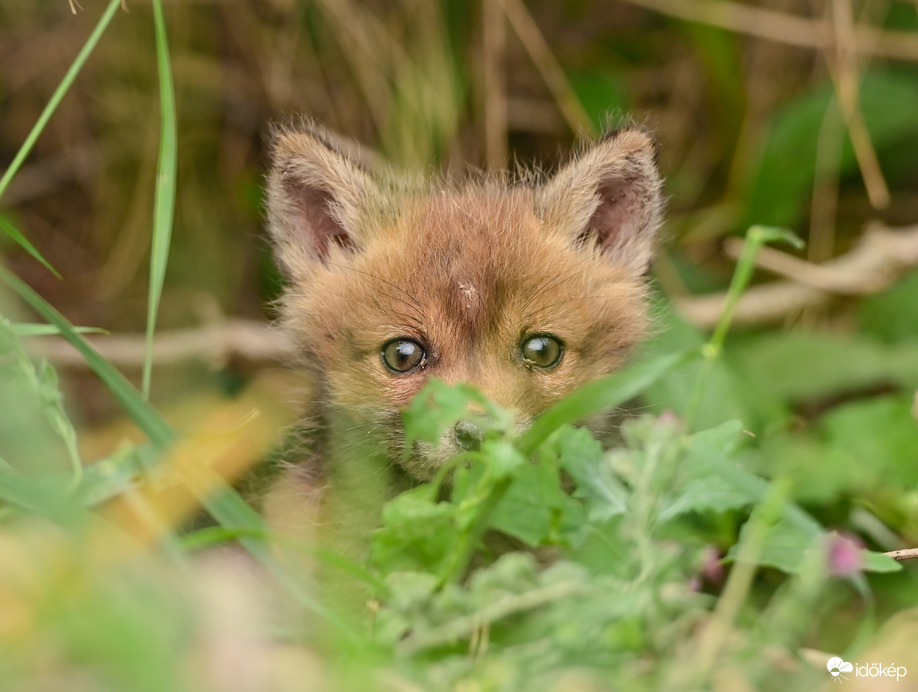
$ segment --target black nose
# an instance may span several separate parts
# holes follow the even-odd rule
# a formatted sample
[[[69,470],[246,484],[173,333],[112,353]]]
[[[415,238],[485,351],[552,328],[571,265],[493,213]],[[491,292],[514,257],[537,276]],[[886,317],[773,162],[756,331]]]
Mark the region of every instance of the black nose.
[[[477,451],[480,447],[482,439],[482,431],[480,427],[474,423],[467,420],[460,420],[454,427],[454,438],[457,445],[462,451]]]

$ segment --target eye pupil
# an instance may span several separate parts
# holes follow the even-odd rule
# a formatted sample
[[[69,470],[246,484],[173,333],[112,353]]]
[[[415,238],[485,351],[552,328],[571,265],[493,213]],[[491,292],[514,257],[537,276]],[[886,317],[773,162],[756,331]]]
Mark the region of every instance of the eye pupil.
[[[407,372],[423,364],[425,356],[423,348],[415,341],[408,339],[394,339],[384,345],[381,352],[381,357],[385,366],[392,372],[401,373]]]
[[[563,351],[562,343],[556,338],[548,335],[538,335],[527,338],[522,344],[521,351],[524,362],[529,366],[544,368],[553,367],[560,362]]]

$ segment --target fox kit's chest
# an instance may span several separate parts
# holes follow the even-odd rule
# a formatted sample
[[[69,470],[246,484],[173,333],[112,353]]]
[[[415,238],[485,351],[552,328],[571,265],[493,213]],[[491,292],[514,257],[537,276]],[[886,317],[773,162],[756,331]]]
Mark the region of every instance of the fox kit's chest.
[[[650,258],[650,243],[658,221],[659,185],[649,140],[642,132],[624,132],[603,143],[543,185],[534,187],[487,182],[443,189],[404,189],[377,183],[311,133],[282,133],[277,142],[270,192],[271,222],[280,260],[291,281],[284,303],[286,325],[292,330],[321,392],[321,406],[326,417],[345,417],[356,435],[374,431],[395,454],[401,451],[399,412],[431,377],[471,384],[516,415],[522,425],[569,391],[618,368],[645,330],[642,275]],[[406,463],[411,474],[424,478],[463,443],[459,434],[433,450],[422,450]]]

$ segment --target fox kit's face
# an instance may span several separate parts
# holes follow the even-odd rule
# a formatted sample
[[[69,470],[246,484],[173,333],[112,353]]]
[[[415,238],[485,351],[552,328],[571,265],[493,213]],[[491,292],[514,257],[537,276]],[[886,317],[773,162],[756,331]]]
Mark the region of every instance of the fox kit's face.
[[[567,393],[618,368],[646,328],[642,276],[649,262],[653,232],[658,224],[660,183],[649,138],[640,131],[613,134],[542,186],[508,185],[493,181],[458,186],[402,188],[372,179],[314,132],[283,132],[277,137],[269,189],[271,224],[280,262],[291,281],[284,302],[285,317],[319,386],[318,417],[327,424],[339,421],[338,434],[375,437],[396,460],[402,457],[403,438],[400,411],[431,377],[474,385],[492,400],[515,413],[521,426]],[[451,455],[476,444],[474,425],[460,424],[434,447],[416,449],[404,465],[417,478],[427,478]]]

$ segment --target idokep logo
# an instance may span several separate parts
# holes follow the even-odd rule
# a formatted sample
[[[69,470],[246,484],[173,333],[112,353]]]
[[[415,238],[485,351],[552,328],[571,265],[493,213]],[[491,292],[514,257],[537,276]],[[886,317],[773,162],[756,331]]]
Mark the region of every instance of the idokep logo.
[[[864,678],[893,678],[897,681],[907,676],[907,670],[905,666],[887,665],[876,662],[868,664],[853,663],[845,661],[839,657],[832,657],[827,662],[826,666],[835,683],[848,679],[845,673],[854,673],[855,677]]]
[[[845,661],[839,657],[831,657],[826,664],[829,672],[832,676],[834,681],[838,681],[841,679],[848,679],[842,673],[850,673],[854,667],[852,663]]]

